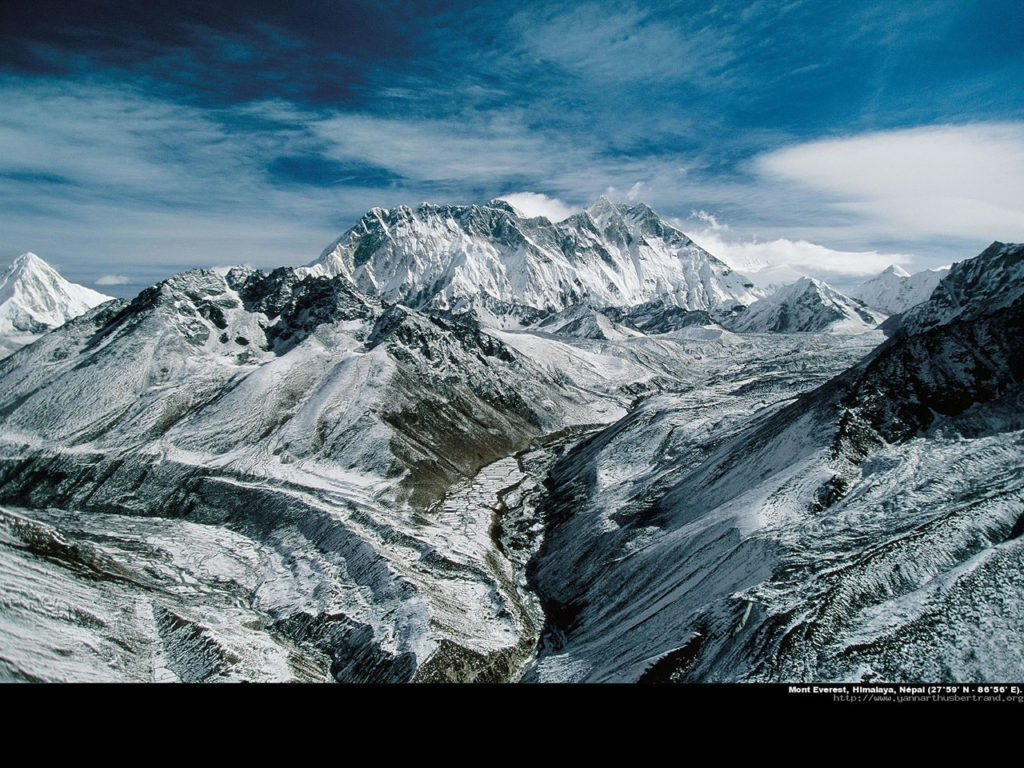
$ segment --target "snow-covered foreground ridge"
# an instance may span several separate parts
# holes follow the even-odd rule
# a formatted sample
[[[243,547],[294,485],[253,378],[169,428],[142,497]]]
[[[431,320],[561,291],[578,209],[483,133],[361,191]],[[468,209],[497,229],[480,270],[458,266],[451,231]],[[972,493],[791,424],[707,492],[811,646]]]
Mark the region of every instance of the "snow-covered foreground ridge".
[[[1014,628],[1024,616],[1024,473],[1024,390],[1024,247],[995,244],[977,258],[956,264],[928,301],[909,312],[900,331],[854,366],[814,390],[753,411],[733,410],[744,387],[763,387],[777,375],[772,369],[753,372],[748,384],[722,378],[717,394],[651,397],[612,428],[578,447],[551,470],[552,525],[533,564],[533,578],[553,626],[529,677],[541,680],[1018,680],[1024,670],[1024,648]]]
[[[126,301],[109,302],[69,321],[0,363],[0,678],[30,680],[340,680],[347,681],[997,679],[1024,672],[1024,652],[1016,636],[1022,617],[1021,339],[1024,248],[999,244],[953,268],[926,302],[902,314],[887,341],[877,329],[837,333],[831,311],[865,309],[815,283],[789,297],[787,315],[820,327],[740,329],[740,294],[711,299],[733,276],[658,226],[641,208],[598,203],[580,226],[523,219],[501,206],[400,208],[349,234],[309,268],[185,272]],[[489,270],[496,293],[473,291],[477,269]],[[533,248],[576,231],[577,247]],[[629,301],[600,295],[597,276],[615,286]],[[502,226],[513,248],[492,245]]]

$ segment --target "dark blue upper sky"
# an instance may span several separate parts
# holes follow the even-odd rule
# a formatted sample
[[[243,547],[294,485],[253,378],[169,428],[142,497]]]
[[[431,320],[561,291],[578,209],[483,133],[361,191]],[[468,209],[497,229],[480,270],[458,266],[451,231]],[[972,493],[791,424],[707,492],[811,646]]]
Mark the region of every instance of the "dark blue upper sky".
[[[80,282],[102,281],[108,292],[125,293],[183,267],[246,262],[262,266],[306,262],[369,207],[430,200],[479,201],[506,195],[528,210],[557,212],[580,207],[600,194],[646,201],[710,248],[740,261],[798,264],[840,277],[876,270],[894,259],[913,269],[969,256],[994,239],[1024,239],[1024,6],[1019,0],[867,2],[500,2],[169,2],[7,1],[0,10],[0,262],[32,249]]]

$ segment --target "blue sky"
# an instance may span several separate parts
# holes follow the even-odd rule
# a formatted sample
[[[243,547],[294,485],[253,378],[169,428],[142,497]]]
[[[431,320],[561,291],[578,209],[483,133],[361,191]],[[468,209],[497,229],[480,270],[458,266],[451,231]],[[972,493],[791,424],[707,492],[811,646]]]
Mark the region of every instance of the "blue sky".
[[[265,267],[308,262],[370,207],[431,201],[479,202],[507,196],[523,209],[555,215],[578,209],[601,194],[645,201],[719,256],[749,265],[789,263],[842,285],[895,261],[912,270],[966,258],[994,240],[1024,240],[1024,6],[1019,0],[866,2],[443,2],[119,2],[6,1],[0,17],[0,262],[31,249],[78,281],[124,296],[181,268],[244,263]]]

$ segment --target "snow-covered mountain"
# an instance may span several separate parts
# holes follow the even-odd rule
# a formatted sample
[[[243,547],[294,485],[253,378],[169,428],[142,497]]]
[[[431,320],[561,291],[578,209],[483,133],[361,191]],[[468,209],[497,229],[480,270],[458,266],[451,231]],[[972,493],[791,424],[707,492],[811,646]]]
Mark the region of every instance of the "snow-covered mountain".
[[[539,618],[513,564],[536,536],[528,519],[518,546],[491,535],[503,494],[528,478],[513,456],[552,435],[570,435],[583,425],[616,419],[632,396],[587,392],[481,330],[470,316],[428,315],[361,295],[343,278],[299,277],[289,268],[266,274],[237,268],[223,275],[207,271],[184,273],[144,291],[131,302],[111,301],[45,335],[31,347],[0,363],[1,503],[18,507],[76,510],[70,517],[16,510],[3,519],[2,556],[18,563],[4,572],[6,594],[28,590],[20,576],[58,565],[50,581],[25,575],[48,600],[9,604],[0,625],[0,661],[42,674],[29,625],[46,636],[93,632],[94,637],[47,668],[53,679],[118,679],[103,658],[117,657],[127,679],[150,679],[154,652],[177,679],[338,679],[372,681],[435,679],[507,679],[533,647]],[[59,541],[92,537],[92,521],[78,522],[78,512],[104,515],[107,537],[126,542],[145,530],[144,541],[126,553],[114,543],[60,550]],[[117,614],[124,602],[144,608],[123,623],[98,619],[85,630],[67,616]],[[92,573],[90,584],[71,586],[64,565]],[[159,525],[130,523],[139,515],[168,519]],[[205,566],[180,547],[183,541],[206,557]],[[182,589],[179,567],[194,586]]]
[[[775,293],[752,304],[730,323],[730,329],[739,332],[755,333],[778,332],[789,333],[802,332],[861,333],[876,327],[884,320],[886,316],[865,306],[860,302],[836,291],[822,281],[808,277],[804,277],[779,289]]]
[[[587,304],[576,304],[558,313],[551,315],[536,325],[536,329],[565,336],[599,340],[619,339],[642,336],[640,332],[616,322],[598,309]]]
[[[4,357],[19,348],[33,341],[46,331],[59,326],[111,298],[86,287],[66,281],[61,275],[43,260],[30,251],[18,256],[0,278],[0,357]]]
[[[373,209],[306,269],[309,274],[346,276],[359,291],[389,302],[398,302],[416,308],[473,309],[484,319],[492,318],[500,324],[509,316],[531,320],[535,314],[517,308],[558,312],[583,301],[597,307],[625,307],[658,300],[670,306],[729,315],[735,307],[751,304],[760,294],[750,281],[693,243],[688,237],[663,221],[645,204],[623,205],[601,198],[586,210],[555,224],[544,218],[525,218],[499,199],[482,206],[422,205],[417,208]]]
[[[0,366],[0,679],[458,681],[1017,679],[1024,670],[1024,649],[1015,641],[1024,615],[1024,476],[1024,247],[998,244],[953,268],[927,301],[911,309],[888,340],[872,328],[880,315],[810,279],[742,310],[736,278],[643,208],[602,202],[559,224],[520,217],[503,205],[375,210],[310,268],[188,272],[70,319]]]
[[[928,299],[943,277],[948,273],[948,269],[927,270],[911,274],[897,265],[891,265],[885,270],[850,291],[850,296],[859,299],[869,306],[891,315],[898,314]]]
[[[956,265],[928,301],[913,310],[914,321],[858,363],[829,382],[796,398],[751,408],[748,387],[723,382],[715,394],[650,398],[619,422],[579,445],[551,468],[547,515],[552,522],[530,573],[551,622],[528,680],[772,681],[814,680],[881,681],[1016,680],[1024,669],[1024,647],[1015,638],[1024,614],[1023,572],[1024,414],[1024,246],[996,244],[975,259]],[[762,370],[755,380],[762,389],[778,373]]]
[[[925,303],[911,308],[902,319],[907,332],[920,332],[936,325],[973,319],[983,314],[1010,307],[1019,301],[1024,290],[1024,250],[1020,245],[995,242],[977,257],[954,264]]]

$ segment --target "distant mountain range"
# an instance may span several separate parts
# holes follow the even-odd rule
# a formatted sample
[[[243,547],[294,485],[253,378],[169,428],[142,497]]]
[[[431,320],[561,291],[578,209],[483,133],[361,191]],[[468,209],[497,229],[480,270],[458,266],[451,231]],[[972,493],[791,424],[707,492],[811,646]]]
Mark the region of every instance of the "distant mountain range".
[[[417,309],[464,309],[527,320],[539,311],[556,312],[583,301],[597,307],[625,307],[654,300],[689,311],[706,311],[717,317],[730,315],[735,307],[748,305],[762,295],[749,280],[699,247],[642,203],[626,206],[601,198],[589,208],[558,223],[522,216],[500,199],[481,206],[440,206],[426,203],[416,208],[374,209],[305,270],[304,274],[346,277],[360,291],[389,302],[398,302]]]
[[[373,209],[311,264],[296,271],[298,275],[343,276],[364,294],[417,309],[467,311],[489,326],[514,328],[552,322],[550,316],[585,304],[607,319],[594,319],[585,334],[605,333],[609,322],[622,322],[639,331],[651,329],[632,325],[627,316],[656,309],[659,326],[717,322],[739,332],[862,332],[926,299],[946,271],[933,269],[912,276],[894,265],[844,296],[822,281],[803,277],[770,293],[701,248],[642,203],[624,205],[601,198],[584,211],[555,224],[543,218],[527,218],[499,199],[482,206],[422,205],[417,208]],[[112,297],[66,281],[38,256],[27,252],[18,258],[0,280],[0,347],[6,355],[40,335]]]

